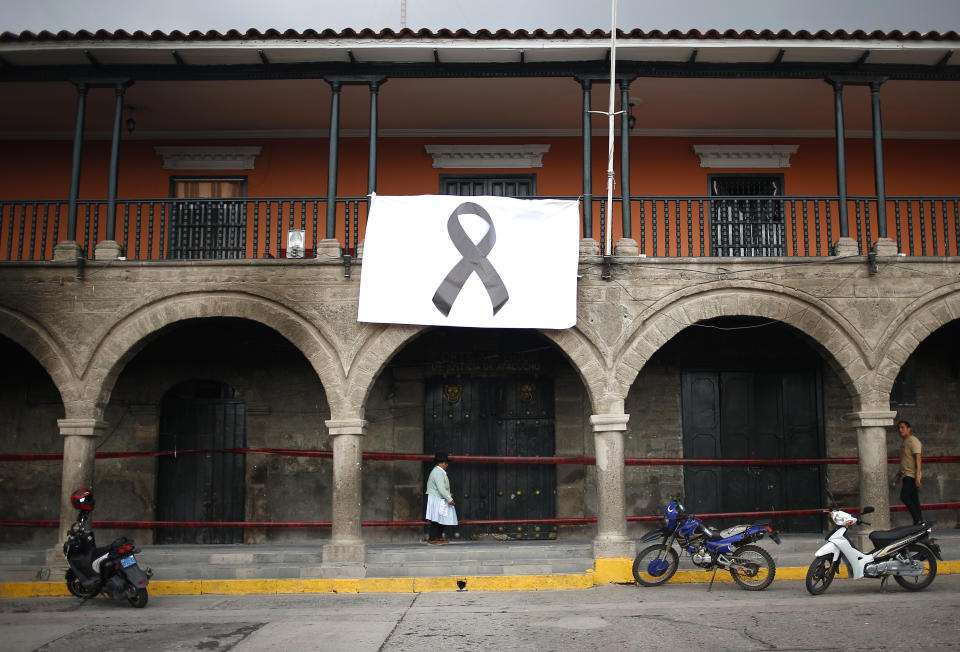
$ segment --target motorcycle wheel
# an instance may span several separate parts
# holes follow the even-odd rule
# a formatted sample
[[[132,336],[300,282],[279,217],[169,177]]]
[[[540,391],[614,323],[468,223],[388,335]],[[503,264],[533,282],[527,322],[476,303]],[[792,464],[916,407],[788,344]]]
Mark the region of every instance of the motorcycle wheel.
[[[67,569],[65,576],[66,586],[71,594],[79,598],[88,598],[96,596],[96,592],[89,592],[85,590],[79,579],[72,569]]]
[[[822,594],[827,589],[834,579],[835,572],[835,568],[832,555],[823,555],[814,559],[807,571],[805,582],[806,587],[809,593],[816,595]]]
[[[925,546],[915,544],[907,547],[907,555],[912,560],[922,562],[925,566],[925,574],[918,576],[894,576],[895,581],[902,587],[910,591],[916,591],[923,590],[931,584],[937,573],[937,561],[935,556],[931,550]]]
[[[743,589],[753,591],[763,590],[773,582],[776,570],[775,562],[767,551],[759,546],[745,545],[736,550],[729,571],[734,581]]]
[[[146,589],[137,589],[135,597],[129,597],[128,602],[134,607],[141,608],[145,607],[148,601],[148,594]]]
[[[679,556],[673,548],[664,544],[656,544],[643,549],[635,558],[632,569],[634,579],[638,583],[645,586],[656,586],[667,582],[676,572],[679,562]]]

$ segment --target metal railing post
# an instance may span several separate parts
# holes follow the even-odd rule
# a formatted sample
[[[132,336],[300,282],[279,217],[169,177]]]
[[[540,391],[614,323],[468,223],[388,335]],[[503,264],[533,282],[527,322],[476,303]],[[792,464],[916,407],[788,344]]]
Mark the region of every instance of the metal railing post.
[[[80,81],[76,86],[78,94],[78,102],[73,147],[68,209],[68,218],[66,240],[71,241],[76,241],[77,221],[77,207],[81,170],[86,101],[88,92],[88,86]]]
[[[583,204],[583,238],[592,238],[592,140],[591,115],[591,91],[592,81],[584,78],[581,82],[583,90],[582,135],[583,158],[582,162],[583,174],[582,178],[583,182],[582,188]]]
[[[336,209],[339,133],[339,117],[341,82],[333,80],[329,82],[332,90],[331,111],[329,127],[328,172],[326,218],[326,239],[334,239],[336,235]]]
[[[872,131],[874,150],[875,185],[877,200],[878,238],[887,238],[885,182],[884,177],[883,144],[881,110],[879,93],[883,80],[872,81],[870,85],[871,93],[872,117]]]
[[[131,82],[117,83],[115,89],[115,113],[113,125],[108,183],[106,241],[115,241],[115,223],[118,169],[119,147],[120,140],[124,94]]]
[[[632,238],[630,191],[630,159],[629,126],[629,91],[631,80],[621,79],[619,83],[621,92],[620,106],[622,113],[620,117],[621,137],[621,187],[622,205],[621,209],[622,215],[622,237],[628,239]]]
[[[378,129],[378,98],[379,86],[384,82],[380,81],[374,81],[369,84],[370,90],[369,142],[368,169],[368,180],[367,189],[368,195],[376,192],[377,178],[377,160],[378,156],[377,151]]]
[[[843,106],[843,82],[829,79],[826,81],[833,86],[834,92],[835,133],[836,151],[837,179],[838,207],[840,226],[840,238],[849,238],[846,174],[845,141]]]

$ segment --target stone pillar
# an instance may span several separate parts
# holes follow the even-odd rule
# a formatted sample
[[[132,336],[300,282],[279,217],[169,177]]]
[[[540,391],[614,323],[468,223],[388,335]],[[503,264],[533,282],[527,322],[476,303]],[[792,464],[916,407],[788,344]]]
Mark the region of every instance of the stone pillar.
[[[332,419],[325,422],[333,441],[332,532],[330,542],[323,546],[323,563],[363,563],[365,559],[365,544],[361,535],[362,476],[361,472],[362,456],[362,438],[365,434],[367,421],[359,419]]]
[[[630,415],[619,413],[616,414],[593,414],[590,418],[594,433],[595,444],[598,505],[598,529],[593,544],[595,558],[632,558],[636,552],[635,542],[626,535],[625,491],[624,472],[624,435]]]
[[[71,494],[78,488],[93,489],[95,453],[97,438],[103,435],[107,426],[105,422],[92,418],[66,418],[57,420],[60,433],[64,438],[61,489],[60,520],[57,542],[48,556],[48,564],[57,565],[63,562],[61,545],[76,516],[70,501]]]
[[[885,410],[872,410],[853,413],[849,417],[857,423],[857,430],[860,506],[873,506],[877,512],[866,519],[870,521],[873,530],[885,530],[890,528],[889,484],[892,476],[887,467],[887,428],[893,425],[896,412]]]

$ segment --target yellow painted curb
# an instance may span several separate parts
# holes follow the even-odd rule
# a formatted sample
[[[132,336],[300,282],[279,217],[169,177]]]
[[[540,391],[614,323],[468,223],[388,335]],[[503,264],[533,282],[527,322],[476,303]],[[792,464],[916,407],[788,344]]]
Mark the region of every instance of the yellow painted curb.
[[[390,578],[326,579],[160,580],[151,582],[149,590],[152,595],[252,595],[350,593],[416,593],[471,590],[476,591],[536,591],[584,589],[611,583],[633,583],[631,559],[625,558],[595,559],[594,568],[584,573],[573,574]],[[0,582],[0,598],[54,597],[70,595],[63,581],[35,581],[31,582]],[[711,581],[712,571],[684,571],[676,572],[668,583],[703,583]],[[807,567],[781,567],[776,570],[776,580],[804,580],[807,572]],[[946,561],[938,563],[938,574],[960,574],[960,561]],[[715,582],[733,582],[728,572],[718,571]],[[837,578],[847,577],[846,570],[842,565]]]
[[[954,561],[944,561],[938,563],[938,574],[942,573],[947,574],[956,574],[960,573],[960,561]]]
[[[594,585],[600,585],[612,583],[634,583],[632,572],[633,558],[596,558],[594,564],[593,575]]]
[[[54,582],[45,582],[38,581],[34,582],[14,582],[0,583],[0,597],[9,598],[36,597],[63,596],[70,595],[67,589],[64,581]]]

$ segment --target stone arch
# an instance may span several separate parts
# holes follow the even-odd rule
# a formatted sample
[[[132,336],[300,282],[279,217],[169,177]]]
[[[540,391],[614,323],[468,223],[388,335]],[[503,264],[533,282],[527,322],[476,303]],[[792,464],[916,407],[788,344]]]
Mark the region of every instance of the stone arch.
[[[389,362],[404,346],[427,330],[430,327],[415,325],[381,325],[367,330],[367,336],[350,369],[344,388],[344,408],[348,411],[339,415],[332,412],[332,418],[355,418],[363,408],[376,380]]]
[[[960,283],[955,283],[927,294],[919,298],[906,307],[889,326],[881,341],[879,362],[876,367],[876,393],[885,401],[889,401],[889,395],[900,369],[909,357],[926,338],[939,328],[960,318]]]
[[[567,330],[545,330],[539,331],[553,342],[570,363],[581,379],[587,391],[589,401],[594,413],[607,413],[615,409],[607,403],[611,397],[610,375],[607,370],[601,350],[597,343],[591,340],[586,332],[575,327]]]
[[[76,378],[72,365],[64,348],[53,334],[40,323],[21,313],[4,307],[0,307],[0,334],[4,335],[22,347],[38,362],[51,378],[59,393],[67,418],[84,416],[76,413],[79,399]]]
[[[727,316],[747,316],[771,319],[790,325],[806,335],[829,355],[827,361],[836,371],[847,388],[857,410],[870,393],[871,353],[863,339],[842,315],[824,303],[799,291],[757,282],[734,283],[721,281],[674,294],[649,307],[644,318],[638,319],[637,326],[624,340],[618,360],[616,378],[624,397],[642,368],[654,353],[680,331],[700,321]]]
[[[99,418],[108,402],[114,385],[125,364],[165,327],[185,320],[204,318],[240,318],[258,322],[278,332],[303,354],[318,375],[323,386],[332,410],[340,401],[341,384],[344,376],[343,369],[335,348],[308,320],[286,306],[260,296],[241,292],[191,292],[167,297],[140,308],[118,320],[98,344],[83,375],[84,395],[92,400]]]
[[[371,333],[351,368],[345,392],[346,403],[358,411],[363,406],[377,378],[391,359],[410,341],[424,332],[428,327],[421,326],[389,325]],[[598,401],[609,393],[605,366],[596,345],[580,330],[573,328],[565,330],[540,330],[539,332],[552,342],[570,362],[584,383],[594,410],[598,410]]]

